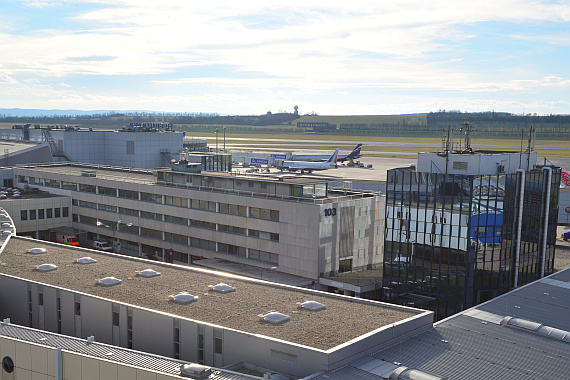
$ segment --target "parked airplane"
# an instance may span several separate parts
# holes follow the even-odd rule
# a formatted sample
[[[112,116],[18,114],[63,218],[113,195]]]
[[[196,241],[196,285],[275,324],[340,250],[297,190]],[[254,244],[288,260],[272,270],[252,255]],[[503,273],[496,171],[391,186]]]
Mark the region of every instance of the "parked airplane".
[[[358,158],[362,157],[361,152],[362,143],[358,144],[350,154],[346,155],[339,155],[339,157],[337,159],[338,162],[343,162],[347,160]]]
[[[310,161],[314,162],[325,161],[330,157],[328,155],[318,154],[294,154],[295,160],[302,161]],[[339,162],[343,162],[347,160],[359,158],[361,157],[360,151],[361,151],[362,144],[358,144],[351,153],[347,155],[343,155],[339,154],[337,161]]]
[[[328,160],[324,162],[298,161],[284,161],[282,167],[287,169],[290,171],[301,171],[302,174],[305,170],[310,173],[315,170],[325,170],[333,168],[336,168],[339,149],[338,147],[334,153],[330,156]]]

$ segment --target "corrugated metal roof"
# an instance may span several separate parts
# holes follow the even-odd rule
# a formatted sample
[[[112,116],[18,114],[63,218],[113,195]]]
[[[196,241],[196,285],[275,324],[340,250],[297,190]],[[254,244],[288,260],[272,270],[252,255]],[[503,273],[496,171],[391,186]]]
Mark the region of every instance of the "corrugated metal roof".
[[[538,334],[532,331],[499,324],[504,316],[514,316],[530,320],[548,326],[570,331],[570,288],[557,283],[552,284],[552,280],[567,283],[570,279],[570,267],[546,279],[540,280],[515,290],[495,299],[435,324],[433,329],[396,344],[375,354],[374,358],[379,360],[376,364],[390,363],[417,369],[451,379],[466,380],[499,379],[503,380],[538,379],[570,379],[570,343]],[[375,366],[368,365],[360,359],[338,371],[321,374],[315,379],[387,379],[390,374],[384,373],[380,376],[373,373]],[[363,370],[369,374],[362,374]]]
[[[49,347],[55,348],[59,347],[66,351],[73,352],[96,358],[103,359],[136,367],[147,369],[172,375],[180,375],[180,365],[186,362],[118,347],[95,342],[87,344],[87,340],[61,335],[24,327],[3,322],[0,326],[0,335]],[[252,377],[238,374],[217,369],[214,369],[208,380],[251,380]]]

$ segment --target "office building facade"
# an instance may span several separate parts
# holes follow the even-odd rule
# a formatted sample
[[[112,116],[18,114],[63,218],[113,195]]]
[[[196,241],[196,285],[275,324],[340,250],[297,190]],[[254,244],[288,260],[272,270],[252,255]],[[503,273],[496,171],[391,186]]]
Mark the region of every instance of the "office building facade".
[[[519,286],[553,273],[560,176],[560,167],[537,167],[529,160],[523,161],[531,164],[520,169],[506,165],[495,166],[495,162],[508,161],[509,154],[453,154],[453,160],[466,164],[450,164],[447,173],[409,169],[388,170],[383,289],[383,299],[434,310],[438,318],[445,317],[485,301]],[[419,163],[418,167],[425,169],[432,165]],[[433,154],[434,161],[447,157]],[[516,158],[510,157],[512,162],[524,162]],[[491,168],[484,162],[492,162]]]

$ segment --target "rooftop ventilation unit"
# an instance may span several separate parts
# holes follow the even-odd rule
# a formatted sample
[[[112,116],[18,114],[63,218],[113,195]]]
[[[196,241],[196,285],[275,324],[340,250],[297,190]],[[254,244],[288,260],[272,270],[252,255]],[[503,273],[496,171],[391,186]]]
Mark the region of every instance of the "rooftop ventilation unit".
[[[222,283],[220,283],[216,285],[211,285],[209,286],[210,290],[220,293],[226,293],[233,292],[237,289],[236,288],[229,285]]]
[[[182,292],[175,295],[170,295],[168,298],[174,302],[181,304],[187,304],[198,300],[199,297],[186,293]]]
[[[195,379],[205,379],[209,377],[212,372],[211,367],[204,366],[199,364],[192,363],[190,364],[184,364],[180,366],[180,375],[184,377],[189,377]]]
[[[152,269],[144,269],[146,270],[139,271],[136,273],[140,276],[148,278],[153,277],[159,276],[160,274],[160,272],[158,272]]]
[[[407,380],[447,380],[447,377],[443,377],[425,372],[416,369],[403,366],[397,368],[389,377],[390,380],[396,380],[400,379]]]
[[[42,254],[47,253],[47,250],[44,248],[31,248],[30,250],[29,248],[27,252],[33,254]]]
[[[58,269],[58,266],[53,264],[52,264],[47,263],[43,264],[36,266],[36,269],[41,272],[47,272],[52,271]]]
[[[78,259],[77,258],[76,262],[82,264],[89,264],[97,262],[98,261],[90,257],[83,257]]]
[[[99,285],[104,286],[112,286],[117,285],[122,283],[122,281],[121,280],[114,277],[106,277],[104,278],[99,280]]]
[[[298,304],[300,308],[312,311],[317,311],[325,309],[326,307],[325,305],[315,301],[307,301],[300,303],[296,303]]]
[[[278,312],[270,312],[264,315],[262,314],[258,314],[258,318],[270,323],[274,324],[278,324],[283,323],[289,320],[290,318],[289,316]]]

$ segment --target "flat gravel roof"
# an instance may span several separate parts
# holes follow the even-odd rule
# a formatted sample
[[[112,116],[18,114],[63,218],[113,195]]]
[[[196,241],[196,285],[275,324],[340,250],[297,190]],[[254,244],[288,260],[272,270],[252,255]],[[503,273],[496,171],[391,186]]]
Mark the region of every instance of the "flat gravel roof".
[[[58,244],[12,236],[0,255],[0,273],[128,304],[254,334],[258,334],[323,350],[327,350],[380,328],[420,314],[424,311],[355,298],[346,297],[239,277],[225,273],[156,262],[148,260],[84,249],[77,249]],[[277,326],[259,320],[257,315],[275,311],[291,316],[290,320]],[[183,305],[174,303],[167,298],[180,292],[186,292],[199,297],[198,301]],[[300,309],[298,303],[309,300],[326,304],[326,309],[315,312]],[[209,290],[208,286],[225,283],[235,287],[236,291],[224,294],[217,293]],[[120,285],[105,287],[97,284],[99,279],[110,276],[123,280]],[[56,264],[59,269],[49,272],[39,272],[35,267],[44,263]],[[153,269],[160,272],[160,276],[148,278],[139,276],[136,272],[147,269]],[[77,264],[76,259],[89,256],[97,260],[95,264]],[[47,250],[46,254],[29,254],[26,250],[39,247]]]

